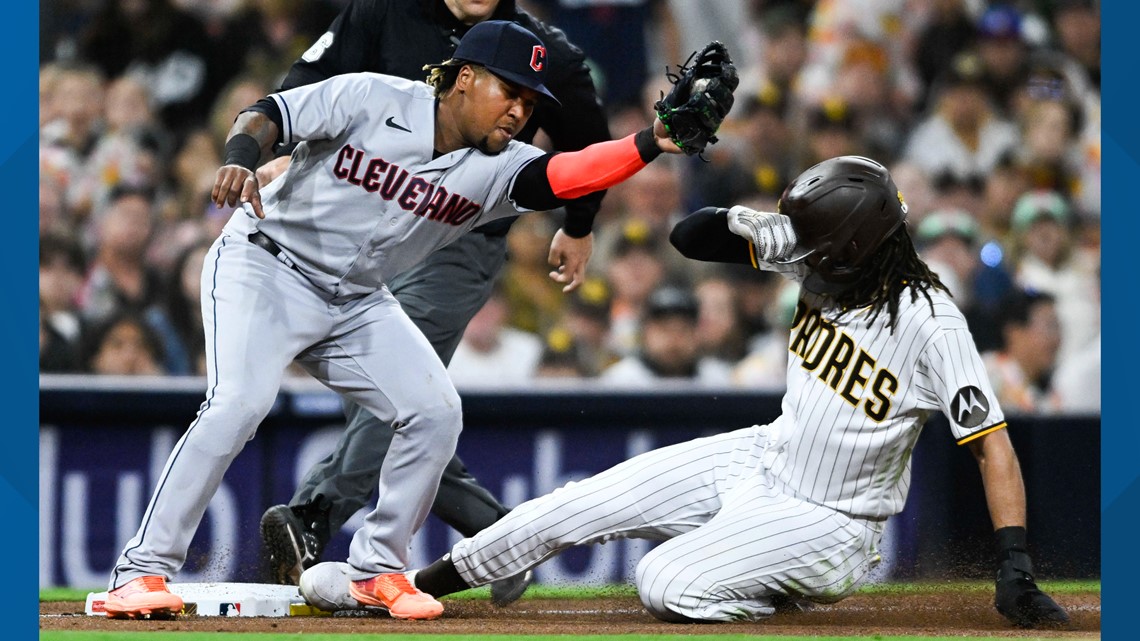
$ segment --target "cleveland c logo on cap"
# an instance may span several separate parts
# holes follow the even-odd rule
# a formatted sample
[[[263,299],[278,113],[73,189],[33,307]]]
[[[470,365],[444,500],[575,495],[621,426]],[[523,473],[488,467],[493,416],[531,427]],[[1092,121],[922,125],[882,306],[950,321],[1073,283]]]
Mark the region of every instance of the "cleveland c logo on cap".
[[[545,67],[546,57],[546,50],[544,46],[538,45],[534,45],[532,51],[532,57],[530,62],[530,66],[534,71],[539,72]]]

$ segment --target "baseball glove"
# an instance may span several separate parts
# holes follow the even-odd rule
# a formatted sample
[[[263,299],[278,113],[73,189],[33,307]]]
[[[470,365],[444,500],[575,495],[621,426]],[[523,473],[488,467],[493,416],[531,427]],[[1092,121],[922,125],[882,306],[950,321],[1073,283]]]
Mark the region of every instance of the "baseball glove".
[[[676,74],[666,71],[667,77],[673,85],[672,90],[653,105],[658,117],[662,121],[671,140],[687,155],[700,154],[707,145],[717,142],[715,134],[734,103],[733,92],[739,83],[737,72],[725,46],[717,41],[712,41],[699,52],[694,52]]]

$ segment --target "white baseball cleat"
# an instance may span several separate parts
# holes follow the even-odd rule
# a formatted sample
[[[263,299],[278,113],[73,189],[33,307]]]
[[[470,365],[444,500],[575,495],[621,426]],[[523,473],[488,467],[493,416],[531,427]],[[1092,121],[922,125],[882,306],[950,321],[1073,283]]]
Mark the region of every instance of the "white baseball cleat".
[[[308,604],[323,610],[333,612],[343,610],[361,610],[366,608],[350,594],[348,573],[352,569],[347,562],[321,562],[307,569],[300,575],[299,592]]]

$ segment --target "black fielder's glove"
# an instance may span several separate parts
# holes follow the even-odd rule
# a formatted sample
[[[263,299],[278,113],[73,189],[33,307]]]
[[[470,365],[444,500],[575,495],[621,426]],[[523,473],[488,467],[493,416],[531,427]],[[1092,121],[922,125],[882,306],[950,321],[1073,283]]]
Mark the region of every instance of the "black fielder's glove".
[[[726,47],[718,41],[712,41],[699,52],[694,52],[676,74],[667,72],[667,77],[673,84],[672,90],[653,105],[658,117],[662,121],[671,140],[688,155],[700,154],[707,145],[717,142],[715,134],[734,103],[733,92],[739,83],[736,69],[731,60]]]
[[[1069,616],[1054,600],[1039,589],[1035,582],[1031,560],[1026,550],[1026,538],[1025,529],[1020,527],[1006,527],[996,531],[999,562],[996,581],[995,606],[999,613],[1018,626],[1028,628],[1043,625],[1062,625],[1069,622]]]

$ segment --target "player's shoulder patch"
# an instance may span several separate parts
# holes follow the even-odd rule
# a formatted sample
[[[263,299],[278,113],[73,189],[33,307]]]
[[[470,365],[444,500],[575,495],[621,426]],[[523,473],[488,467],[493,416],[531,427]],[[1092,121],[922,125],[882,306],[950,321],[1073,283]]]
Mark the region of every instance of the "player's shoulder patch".
[[[950,404],[951,414],[951,419],[960,426],[966,428],[973,428],[982,425],[990,414],[991,405],[990,401],[978,387],[970,385],[961,388],[956,392]]]

